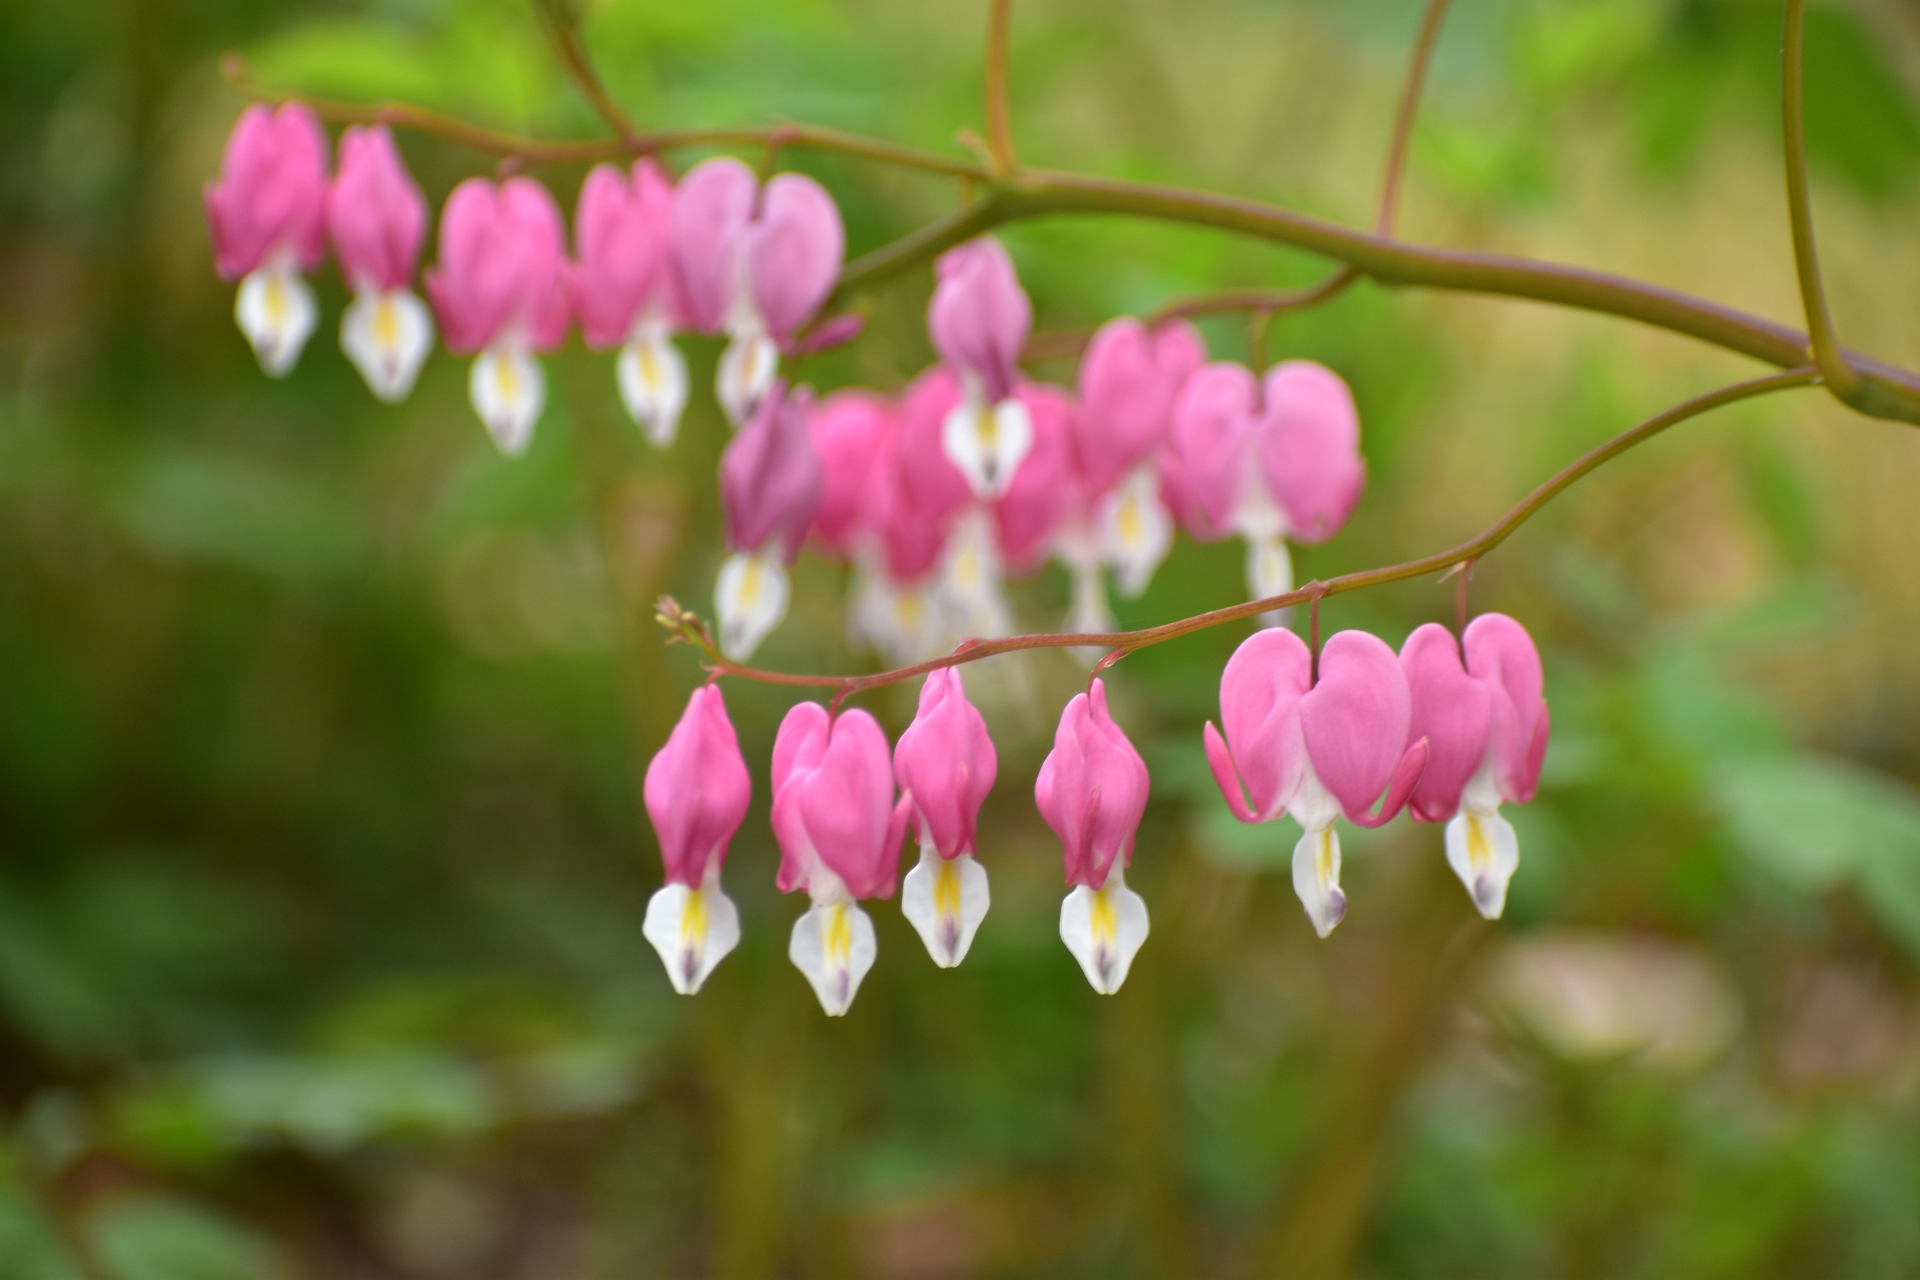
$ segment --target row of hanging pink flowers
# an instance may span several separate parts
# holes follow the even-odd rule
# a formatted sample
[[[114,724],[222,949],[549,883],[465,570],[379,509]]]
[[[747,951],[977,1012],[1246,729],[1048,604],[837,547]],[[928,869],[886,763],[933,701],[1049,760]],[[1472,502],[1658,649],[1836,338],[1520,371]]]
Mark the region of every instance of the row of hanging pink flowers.
[[[1263,374],[1209,355],[1191,325],[1116,318],[1093,335],[1072,388],[1031,381],[1019,367],[1033,312],[1005,248],[982,237],[940,257],[926,324],[940,360],[894,398],[856,389],[819,397],[781,378],[782,358],[852,332],[837,320],[806,338],[842,268],[845,232],[830,195],[801,174],[761,180],[736,159],[708,159],[673,184],[653,161],[591,170],[576,202],[572,259],[555,199],[531,178],[467,179],[446,200],[424,303],[412,292],[428,207],[384,127],[345,129],[330,176],[325,135],[309,109],[295,103],[243,113],[206,201],[217,271],[239,284],[235,317],[269,374],[290,371],[318,321],[307,282],[330,244],[354,299],[341,320],[341,345],[381,399],[405,397],[438,332],[451,352],[471,355],[470,399],[503,453],[525,451],[546,398],[540,361],[577,324],[589,348],[618,350],[616,381],[625,406],[655,446],[672,443],[690,391],[675,332],[725,334],[715,393],[735,432],[718,473],[727,548],[714,593],[723,652],[744,660],[786,614],[790,565],[806,544],[855,566],[850,629],[903,663],[946,651],[959,639],[1011,633],[1003,580],[1056,559],[1072,580],[1071,632],[1110,632],[1107,575],[1129,597],[1145,590],[1180,527],[1199,540],[1241,537],[1253,599],[1292,587],[1288,541],[1321,542],[1343,527],[1365,487],[1358,412],[1345,382],[1320,364],[1288,360]],[[1304,831],[1293,853],[1293,883],[1311,924],[1324,937],[1346,914],[1336,818],[1376,827],[1407,807],[1419,821],[1446,822],[1446,856],[1484,916],[1500,915],[1519,850],[1499,805],[1532,798],[1548,734],[1539,657],[1519,623],[1489,613],[1455,636],[1437,625],[1418,629],[1398,653],[1364,632],[1336,633],[1316,656],[1288,629],[1263,629],[1240,646],[1222,675],[1220,728],[1205,726],[1205,754],[1232,813],[1246,823],[1292,816]],[[810,895],[789,947],[829,1014],[844,1013],[875,956],[874,928],[858,903],[894,895],[942,967],[964,958],[990,902],[974,829],[998,768],[986,726],[953,668],[926,677],[917,718],[893,749],[869,714],[798,703],[779,728],[770,770],[781,889]],[[1069,702],[1034,789],[1038,809],[1062,842],[1068,886],[1060,934],[1096,991],[1117,991],[1149,929],[1145,902],[1124,881],[1151,786],[1145,763],[1109,713],[1103,681]],[[717,686],[700,689],[646,775],[645,798],[668,869],[643,926],[679,991],[694,992],[739,938],[738,913],[719,885],[721,861],[746,812],[752,785]],[[899,849],[911,830],[921,859],[898,884]]]
[[[1293,884],[1311,925],[1324,938],[1346,915],[1336,818],[1378,827],[1407,807],[1419,822],[1445,822],[1446,857],[1483,916],[1499,917],[1518,858],[1517,839],[1499,806],[1533,798],[1550,728],[1538,654],[1524,627],[1502,614],[1474,618],[1461,640],[1432,623],[1413,632],[1399,653],[1364,631],[1337,632],[1315,658],[1294,632],[1260,630],[1239,647],[1223,673],[1220,702],[1224,734],[1209,722],[1203,735],[1206,754],[1226,804],[1243,823],[1266,823],[1290,815],[1303,830],[1293,854]],[[772,828],[781,852],[778,888],[807,894],[811,904],[792,929],[788,953],[831,1016],[845,1013],[877,955],[874,926],[859,903],[895,895],[938,966],[962,962],[990,906],[990,893],[976,840],[980,808],[997,780],[997,757],[983,717],[967,698],[958,669],[944,667],[925,678],[915,719],[890,753],[884,731],[870,713],[798,702],[779,727],[771,761]],[[1068,702],[1033,790],[1039,813],[1061,841],[1068,894],[1061,907],[1060,936],[1096,992],[1118,991],[1150,929],[1146,902],[1125,882],[1151,788],[1148,766],[1110,712],[1102,679]],[[720,883],[728,845],[747,815],[752,784],[719,688],[699,688],[645,777],[645,804],[662,846],[667,882],[650,904],[644,928],[680,992],[694,993],[740,938],[738,914]],[[897,866],[907,836],[918,842],[919,859],[901,882]]]

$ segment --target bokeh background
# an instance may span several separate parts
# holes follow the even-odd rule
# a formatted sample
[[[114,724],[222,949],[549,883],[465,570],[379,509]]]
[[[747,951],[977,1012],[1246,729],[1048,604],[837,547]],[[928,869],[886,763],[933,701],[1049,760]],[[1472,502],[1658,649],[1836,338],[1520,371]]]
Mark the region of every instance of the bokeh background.
[[[1237,627],[1137,654],[1110,676],[1117,713],[1155,771],[1134,873],[1155,927],[1122,994],[1095,997],[1056,937],[1059,851],[1032,809],[1030,782],[1080,670],[1056,652],[969,668],[1002,754],[982,840],[995,906],[964,967],[937,971],[891,903],[876,905],[881,957],[848,1018],[829,1023],[783,953],[797,904],[775,894],[764,763],[787,692],[728,683],[757,795],[726,872],[747,936],[696,1000],[674,997],[638,925],[661,872],[636,783],[701,672],[649,620],[659,591],[704,608],[719,555],[712,344],[690,340],[698,394],[678,445],[651,453],[617,406],[610,359],[572,346],[548,362],[555,392],[529,457],[501,459],[466,406],[464,364],[439,353],[405,406],[377,406],[333,341],[344,292],[328,269],[321,331],[285,382],[260,375],[210,267],[199,194],[242,101],[217,72],[232,49],[272,88],[362,101],[394,96],[550,137],[600,130],[512,0],[97,0],[0,5],[0,1266],[6,1280],[506,1280],[726,1276],[1892,1277],[1920,1275],[1920,437],[1798,391],[1695,420],[1582,482],[1479,568],[1471,602],[1523,618],[1545,650],[1555,734],[1505,920],[1474,917],[1429,826],[1347,833],[1350,918],[1320,943],[1290,893],[1291,826],[1239,828],[1212,790],[1199,743]],[[1632,273],[1788,321],[1798,316],[1778,159],[1780,5],[1763,0],[1457,0],[1413,146],[1401,228],[1419,241],[1525,253]],[[1020,0],[1011,62],[1017,142],[1030,162],[1179,181],[1368,223],[1416,0]],[[1372,485],[1346,533],[1299,556],[1302,578],[1404,559],[1465,538],[1576,453],[1674,401],[1758,370],[1687,339],[1536,305],[1362,287],[1273,327],[1272,354],[1319,358],[1348,377],[1361,404]],[[802,118],[941,148],[975,126],[986,5],[836,0],[610,0],[589,9],[585,38],[614,92],[644,123],[681,126]],[[1920,362],[1920,12],[1897,0],[1850,0],[1810,12],[1807,93],[1816,208],[1831,292],[1848,342],[1895,361]],[[1075,217],[1007,230],[1044,330],[1075,330],[1205,288],[1311,281],[1323,265],[1270,247],[1171,226]],[[897,388],[927,363],[924,269],[883,294],[864,339],[802,369],[815,385]],[[837,194],[859,253],[954,207],[954,183],[791,154]],[[864,670],[843,638],[844,569],[808,559],[766,666]],[[1183,544],[1124,622],[1144,625],[1240,598],[1238,546]],[[1423,580],[1329,601],[1325,623],[1402,636],[1453,611],[1453,587]],[[428,137],[401,140],[432,199],[493,161]],[[1029,630],[1064,616],[1065,578],[1051,568],[1016,591]],[[867,700],[896,733],[912,711],[911,687]],[[1207,324],[1216,355],[1245,354],[1242,321]],[[581,171],[538,169],[570,209]]]

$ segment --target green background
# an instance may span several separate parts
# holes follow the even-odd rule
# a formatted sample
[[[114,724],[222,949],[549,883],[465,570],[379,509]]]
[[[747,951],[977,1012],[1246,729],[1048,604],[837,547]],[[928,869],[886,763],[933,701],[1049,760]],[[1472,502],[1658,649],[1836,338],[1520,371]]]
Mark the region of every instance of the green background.
[[[1555,733],[1505,920],[1480,922],[1423,825],[1347,834],[1350,917],[1326,943],[1313,938],[1286,877],[1292,827],[1239,828],[1207,778],[1199,743],[1237,627],[1136,654],[1109,676],[1116,713],[1155,773],[1134,870],[1154,931],[1118,997],[1095,997],[1056,937],[1059,849],[1033,811],[1029,784],[1080,669],[1056,652],[969,668],[1003,762],[981,835],[995,906],[963,968],[937,971],[891,902],[874,905],[881,956],[847,1019],[828,1022],[784,952],[797,902],[776,895],[764,763],[788,693],[727,683],[757,790],[726,871],[746,937],[696,1000],[675,997],[637,926],[661,872],[637,781],[701,672],[648,618],[660,591],[704,609],[719,556],[712,342],[687,339],[697,394],[678,445],[654,454],[619,410],[610,358],[570,346],[547,361],[554,394],[528,457],[501,459],[466,406],[464,362],[437,353],[407,404],[377,406],[335,344],[342,286],[321,275],[322,328],[289,379],[260,375],[210,267],[199,197],[243,100],[217,74],[231,49],[272,89],[365,102],[393,96],[542,137],[601,133],[524,8],[503,0],[103,0],[0,6],[0,1271],[9,1280],[562,1280],[592,1276],[1920,1276],[1920,440],[1800,391],[1714,413],[1616,462],[1552,505],[1477,570],[1471,603],[1521,617],[1544,649]],[[1779,157],[1779,6],[1754,0],[1459,0],[1442,40],[1408,172],[1404,235],[1619,270],[1798,323]],[[1016,142],[1029,162],[1191,184],[1368,223],[1416,0],[1020,0],[1010,61]],[[1349,378],[1361,407],[1371,486],[1345,534],[1298,556],[1303,579],[1424,555],[1474,533],[1576,453],[1675,401],[1759,370],[1685,339],[1556,309],[1360,286],[1325,308],[1275,322],[1272,355],[1319,358]],[[644,124],[677,127],[805,119],[946,150],[978,123],[985,3],[613,0],[586,13],[584,38],[613,92]],[[1850,345],[1920,362],[1920,16],[1895,0],[1857,0],[1808,15],[1807,94],[1816,209],[1838,322]],[[1310,282],[1325,266],[1268,246],[1145,222],[1062,217],[1007,230],[1043,330],[1077,329],[1207,288]],[[836,194],[858,254],[955,207],[957,183],[793,153]],[[927,362],[924,269],[881,293],[867,337],[800,370],[815,385],[898,388]],[[844,570],[809,558],[765,666],[864,670],[843,639]],[[1123,623],[1145,625],[1240,599],[1240,549],[1185,541]],[[1386,637],[1453,615],[1453,587],[1421,580],[1329,601],[1324,622]],[[405,155],[434,200],[494,159],[405,134]],[[1065,613],[1065,578],[1051,568],[1015,590],[1022,625],[1050,630]],[[865,699],[895,733],[912,710],[910,687]],[[1207,323],[1216,355],[1245,354],[1243,322]],[[537,168],[569,209],[582,171]]]

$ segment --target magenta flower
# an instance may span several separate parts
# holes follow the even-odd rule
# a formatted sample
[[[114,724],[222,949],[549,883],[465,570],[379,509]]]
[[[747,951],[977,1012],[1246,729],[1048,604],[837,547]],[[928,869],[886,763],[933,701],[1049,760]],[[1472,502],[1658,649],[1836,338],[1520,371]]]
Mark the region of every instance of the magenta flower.
[[[1109,715],[1103,680],[1093,679],[1088,693],[1076,695],[1063,711],[1053,746],[1036,779],[1035,798],[1042,816],[1062,842],[1067,884],[1074,886],[1062,905],[1060,934],[1096,991],[1108,995],[1118,990],[1149,930],[1146,903],[1123,880],[1151,787],[1147,767],[1137,751]]]
[[[777,374],[779,356],[830,295],[844,259],[844,228],[833,198],[813,179],[792,172],[778,175],[761,188],[752,170],[738,160],[723,157],[703,161],[681,179],[674,197],[674,259],[687,326],[703,332],[726,332],[730,341],[719,368],[718,396],[732,423],[745,422]]]
[[[278,377],[290,372],[317,323],[317,306],[300,273],[317,269],[322,259],[327,175],[327,142],[317,118],[306,105],[290,101],[276,110],[257,103],[244,110],[227,139],[219,180],[206,186],[204,200],[217,273],[223,280],[240,282],[235,309],[236,320],[268,375]]]
[[[1265,598],[1292,589],[1292,568],[1285,541],[1320,542],[1338,532],[1357,502],[1365,483],[1365,467],[1359,453],[1359,423],[1351,394],[1336,374],[1312,362],[1294,361],[1278,365],[1259,381],[1243,366],[1222,362],[1207,365],[1190,375],[1175,405],[1170,447],[1162,456],[1164,489],[1180,520],[1197,538],[1216,539],[1236,532],[1248,542],[1247,579],[1253,599]]]
[[[1079,576],[1098,576],[1102,564],[1113,567],[1120,592],[1131,599],[1142,594],[1173,543],[1173,521],[1161,498],[1157,462],[1170,434],[1174,404],[1188,377],[1206,362],[1206,350],[1196,330],[1180,319],[1151,330],[1134,318],[1119,318],[1102,327],[1093,338],[1079,367],[1079,410],[1074,419],[1074,455],[1083,488],[1084,528],[1077,530],[1065,557]],[[1097,591],[1104,612],[1104,587],[1096,581],[1089,589]]]
[[[894,773],[920,841],[921,862],[905,876],[901,906],[940,967],[954,967],[963,959],[989,906],[987,874],[976,860],[975,835],[979,809],[997,776],[997,757],[982,716],[967,699],[957,668],[942,668],[929,673],[922,687],[916,719],[900,738],[894,753]]]
[[[813,905],[796,923],[790,940],[789,957],[808,979],[829,1016],[844,1015],[877,954],[872,922],[856,903],[861,899],[890,897],[894,891],[900,848],[909,812],[906,803],[895,805],[892,769],[885,734],[871,715],[856,709],[833,717],[818,703],[802,702],[790,709],[777,734],[772,759],[773,827],[782,855],[777,887],[783,892],[807,890]]]
[[[960,400],[944,417],[941,434],[942,450],[963,475],[976,497],[987,501],[1003,495],[1032,443],[1032,427],[1023,405],[1014,396],[1019,360],[1031,326],[1031,308],[1006,251],[992,238],[978,238],[948,252],[936,262],[938,280],[927,313],[932,343],[960,384]]]
[[[356,296],[341,319],[341,346],[379,400],[395,403],[408,395],[435,340],[430,312],[411,287],[426,229],[427,201],[407,170],[385,125],[348,127],[339,139],[338,172],[327,192],[325,210],[327,232],[344,279]]]
[[[1361,631],[1343,631],[1331,637],[1321,651],[1317,682],[1307,645],[1291,631],[1276,628],[1259,631],[1240,645],[1223,671],[1220,700],[1225,737],[1208,722],[1203,735],[1209,764],[1228,806],[1243,823],[1263,823],[1289,813],[1304,830],[1293,856],[1294,888],[1317,932],[1324,938],[1344,917],[1347,901],[1340,887],[1341,845],[1332,825],[1338,815],[1364,827],[1382,826],[1404,805],[1427,762],[1430,746],[1424,738],[1409,742],[1411,698],[1399,661],[1385,643]]]
[[[484,178],[470,178],[454,188],[441,213],[437,266],[428,271],[425,282],[449,350],[461,354],[478,352],[469,381],[472,403],[503,453],[516,456],[526,450],[545,400],[545,374],[531,352],[551,349],[563,340],[569,321],[562,219],[553,198],[542,185],[526,177],[512,177],[497,186]]]
[[[720,887],[720,873],[729,843],[745,817],[752,791],[749,775],[718,686],[707,685],[694,692],[666,744],[650,761],[644,784],[645,805],[661,847],[668,883],[651,898],[642,932],[661,955],[676,992],[694,994],[720,960],[737,945],[740,935],[737,909]]]
[[[627,173],[607,163],[593,167],[585,180],[575,212],[575,247],[577,258],[570,270],[572,300],[586,345],[597,350],[620,348],[615,375],[624,405],[651,443],[662,448],[674,440],[689,391],[685,360],[671,341],[677,321],[672,266],[674,189],[656,162],[643,158]]]
[[[1448,823],[1445,835],[1448,860],[1486,919],[1502,915],[1508,885],[1518,865],[1518,843],[1512,827],[1498,812],[1501,802],[1526,803],[1533,798],[1550,731],[1539,654],[1523,625],[1502,614],[1484,614],[1471,621],[1464,634],[1465,666],[1451,631],[1432,623],[1419,627],[1406,641],[1399,656],[1411,690],[1412,732],[1431,742],[1431,758],[1408,803],[1416,820]]]
[[[894,436],[897,432],[894,407],[870,391],[850,390],[830,394],[814,406],[809,417],[810,437],[821,464],[822,484],[812,530],[815,541],[832,554],[845,559],[859,554],[875,533],[869,518],[875,504],[875,488],[887,482],[883,473],[895,451]]]
[[[723,451],[718,476],[729,557],[723,561],[715,590],[721,649],[731,658],[744,662],[785,615],[790,591],[786,568],[796,556],[816,515],[823,476],[809,427],[812,394],[805,387],[789,396],[783,382],[776,381],[749,421]]]

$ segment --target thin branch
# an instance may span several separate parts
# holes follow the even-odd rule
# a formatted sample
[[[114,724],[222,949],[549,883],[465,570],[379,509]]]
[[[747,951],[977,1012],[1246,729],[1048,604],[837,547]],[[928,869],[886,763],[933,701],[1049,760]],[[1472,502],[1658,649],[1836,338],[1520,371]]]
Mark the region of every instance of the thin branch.
[[[1667,410],[1588,452],[1539,486],[1498,522],[1470,541],[1425,558],[1309,583],[1280,595],[1221,608],[1151,628],[1117,633],[1044,633],[989,640],[964,640],[951,654],[914,665],[867,675],[844,676],[783,673],[748,667],[725,658],[717,651],[705,626],[669,599],[660,602],[661,621],[679,638],[702,648],[717,674],[785,686],[835,689],[842,698],[936,671],[1015,651],[1049,648],[1082,647],[1110,649],[1120,655],[1278,609],[1354,590],[1428,575],[1481,558],[1495,548],[1559,493],[1604,463],[1674,425],[1711,410],[1756,396],[1817,383],[1819,375],[1815,366],[1805,365],[1717,389]]]
[[[277,103],[298,99],[328,123],[382,124],[437,136],[483,153],[519,159],[532,164],[585,164],[704,146],[764,146],[777,140],[780,146],[841,153],[880,164],[954,177],[984,179],[988,172],[982,164],[820,126],[789,123],[762,126],[638,131],[628,139],[552,140],[522,137],[472,124],[414,104],[395,102],[363,104],[316,99],[269,90],[253,80],[242,56],[228,53],[221,62],[223,76],[241,93],[255,100]]]
[[[1450,0],[1429,0],[1405,78],[1385,167],[1375,229],[1383,238],[1392,236],[1407,155],[1410,148],[1411,137],[1428,70],[1441,28],[1450,6]]]
[[[1170,303],[1151,313],[1147,321],[1153,325],[1174,317],[1188,317],[1248,310],[1277,315],[1311,308],[1338,295],[1359,275],[1352,268],[1344,266],[1318,283],[1294,289],[1247,289],[1223,291]]]
[[[1860,380],[1842,353],[1826,300],[1819,270],[1809,197],[1803,99],[1804,25],[1805,0],[1786,0],[1782,68],[1782,97],[1787,197],[1798,280],[1808,326],[1808,337],[1812,356],[1832,394],[1852,404],[1860,389]]]
[[[594,109],[629,149],[641,134],[640,129],[607,91],[587,56],[579,35],[579,13],[565,0],[534,0],[534,8],[567,73]]]
[[[1012,0],[990,0],[990,15],[984,79],[985,111],[988,148],[995,174],[1011,173],[1017,164],[1011,136],[1007,80],[1007,66]]]

